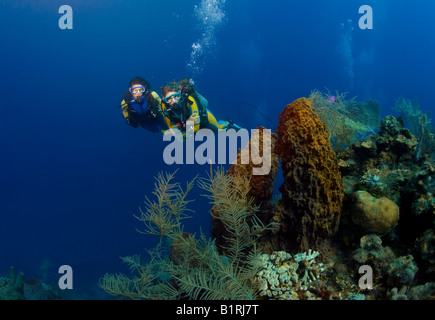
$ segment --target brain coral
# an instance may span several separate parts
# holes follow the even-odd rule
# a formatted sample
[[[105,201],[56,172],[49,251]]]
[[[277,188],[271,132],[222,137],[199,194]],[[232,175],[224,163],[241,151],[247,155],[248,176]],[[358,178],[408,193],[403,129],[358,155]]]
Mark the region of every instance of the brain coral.
[[[385,233],[397,224],[399,217],[399,207],[391,200],[384,197],[376,198],[369,193],[361,190],[356,192],[355,193],[355,209],[352,214],[352,220],[363,228],[366,232],[376,232],[383,235]]]
[[[301,98],[287,106],[279,116],[279,124],[277,128],[278,139],[275,145],[275,151],[281,160],[284,177],[284,182],[280,188],[282,195],[281,207],[278,211],[281,216],[274,218],[282,223],[292,224],[281,229],[287,229],[285,237],[290,238],[290,242],[295,241],[299,248],[305,251],[309,249],[316,249],[331,235],[337,230],[340,218],[341,207],[344,193],[342,180],[335,152],[331,145],[326,127],[314,110],[311,99]],[[284,237],[280,235],[281,241]]]

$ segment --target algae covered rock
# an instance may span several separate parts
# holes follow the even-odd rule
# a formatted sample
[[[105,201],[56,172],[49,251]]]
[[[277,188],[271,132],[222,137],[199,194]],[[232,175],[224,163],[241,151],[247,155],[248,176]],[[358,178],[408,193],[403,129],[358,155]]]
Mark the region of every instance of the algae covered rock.
[[[384,234],[397,224],[399,217],[399,207],[391,200],[384,197],[376,198],[369,193],[361,190],[354,193],[355,201],[354,211],[352,214],[352,218],[353,222],[362,227],[366,232],[375,232],[380,234]]]

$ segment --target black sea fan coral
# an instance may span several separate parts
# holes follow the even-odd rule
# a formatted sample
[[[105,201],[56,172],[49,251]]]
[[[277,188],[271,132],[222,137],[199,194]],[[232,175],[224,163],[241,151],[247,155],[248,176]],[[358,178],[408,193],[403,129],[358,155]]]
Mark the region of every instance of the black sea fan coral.
[[[342,93],[336,92],[335,95],[329,93],[325,93],[315,90],[310,95],[316,112],[324,123],[325,123],[330,134],[330,140],[336,151],[344,149],[348,147],[357,140],[364,138],[369,134],[375,133],[375,130],[379,128],[380,122],[380,107],[378,102],[372,100],[368,100],[364,102],[357,102],[355,97],[350,99],[346,99],[346,93]]]

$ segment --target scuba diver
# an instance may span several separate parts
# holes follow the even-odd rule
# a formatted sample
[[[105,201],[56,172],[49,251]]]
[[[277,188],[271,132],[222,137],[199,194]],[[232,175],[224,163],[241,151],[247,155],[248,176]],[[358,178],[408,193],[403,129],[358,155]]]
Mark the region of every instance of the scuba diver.
[[[206,128],[210,129],[214,132],[217,133],[219,129],[225,129],[223,130],[234,129],[237,131],[242,128],[238,126],[231,120],[225,121],[217,121],[214,115],[207,109],[208,105],[208,101],[196,91],[192,80],[188,79],[183,79],[178,82],[172,82],[168,83],[162,87],[162,100],[161,109],[163,113],[164,119],[171,133],[175,128],[181,131],[184,137],[186,133],[186,125],[188,121],[193,121],[194,125],[193,132],[197,132],[199,129]]]
[[[150,85],[148,81],[140,77],[135,77],[130,82],[128,91],[124,94],[124,98],[121,103],[122,111],[126,121],[132,127],[137,128],[139,125],[145,129],[154,132],[159,132],[162,126],[165,126],[164,118],[160,108],[161,100],[158,94],[150,89]]]

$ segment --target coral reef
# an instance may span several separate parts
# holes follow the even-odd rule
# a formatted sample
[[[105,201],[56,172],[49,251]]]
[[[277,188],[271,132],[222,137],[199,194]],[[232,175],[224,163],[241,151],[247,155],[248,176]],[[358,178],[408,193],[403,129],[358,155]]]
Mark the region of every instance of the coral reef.
[[[20,271],[21,272],[16,273],[15,269],[12,265],[10,268],[10,273],[9,278],[0,277],[0,300],[57,300],[61,298],[60,294],[54,290],[51,286],[45,283],[41,282],[37,279],[32,278],[24,279],[24,273]]]
[[[402,256],[395,259],[388,267],[387,272],[389,279],[393,284],[396,283],[404,285],[408,285],[411,284],[418,270],[418,268],[415,263],[412,254],[407,256]]]
[[[418,141],[399,121],[392,116],[386,116],[381,123],[380,130],[377,134],[368,136],[364,141],[357,141],[347,149],[338,153],[340,169],[343,177],[346,195],[350,195],[359,190],[364,190],[377,197],[384,196],[399,204],[403,194],[415,192],[419,195],[425,195],[429,198],[419,205],[414,204],[417,214],[427,208],[429,211],[434,209],[432,199],[429,195],[432,191],[435,185],[433,181],[434,169],[430,161],[417,161],[415,153]],[[419,197],[413,201],[418,201]]]
[[[278,155],[281,162],[284,176],[284,182],[280,189],[282,196],[280,203],[282,209],[275,212],[279,214],[275,219],[289,226],[285,233],[278,235],[280,242],[284,241],[288,243],[288,248],[297,248],[303,251],[320,248],[323,242],[336,232],[339,223],[343,193],[342,180],[335,153],[329,140],[329,134],[324,124],[315,112],[310,99],[300,98],[287,106],[279,117],[279,124],[277,128],[278,139],[275,146],[275,151]]]
[[[348,148],[337,153],[344,184],[345,195],[339,235],[343,240],[345,253],[360,237],[363,242],[372,243],[371,250],[364,244],[353,253],[354,260],[360,264],[370,264],[375,270],[375,278],[387,291],[375,290],[369,294],[373,299],[424,299],[433,294],[433,291],[424,296],[422,290],[412,289],[426,284],[434,264],[433,254],[434,250],[433,230],[435,211],[433,192],[435,185],[433,181],[434,175],[433,161],[430,152],[422,153],[418,146],[421,142],[404,125],[403,121],[390,115],[381,120],[379,132],[354,143]],[[381,199],[386,203],[391,212],[385,216],[377,215],[377,219],[368,219],[373,206]],[[381,247],[380,234],[387,246]],[[378,236],[372,235],[368,238],[366,233],[376,232]],[[430,281],[426,287],[431,289]]]
[[[300,253],[293,256],[285,251],[279,251],[268,254],[262,254],[259,258],[259,264],[261,268],[257,275],[256,279],[259,283],[259,295],[268,297],[272,299],[285,300],[299,300],[302,292],[307,299],[319,299],[309,289],[314,286],[314,282],[318,281],[322,272],[324,271],[324,267],[322,263],[316,263],[315,259],[319,256],[319,252],[309,250],[307,253]]]
[[[433,276],[435,273],[435,241],[434,228],[425,231],[422,235],[416,242],[415,249],[419,256],[421,260],[421,265],[425,267],[426,273]]]
[[[345,194],[341,227],[342,237],[347,237],[349,242],[355,242],[367,232],[386,233],[386,237],[395,242],[394,246],[406,253],[407,248],[414,248],[416,239],[420,238],[429,225],[433,225],[435,210],[435,200],[433,193],[435,186],[435,171],[432,159],[428,156],[421,156],[417,159],[417,146],[419,142],[404,125],[401,121],[392,116],[386,116],[381,122],[379,132],[353,144],[347,149],[338,153],[340,168],[343,178]],[[372,227],[357,229],[354,224],[363,225],[355,216],[366,209],[360,210],[363,206],[359,201],[355,201],[354,193],[363,191],[367,192],[377,198],[386,198],[395,203],[399,209],[400,218],[393,228],[395,218],[389,222],[383,218],[382,222],[386,226],[377,229]],[[429,264],[424,264],[429,268]]]
[[[370,265],[373,269],[376,284],[372,290],[365,293],[372,299],[392,299],[396,300],[412,298],[410,299],[425,299],[435,293],[435,282],[427,282],[423,285],[416,284],[415,278],[419,270],[414,258],[412,255],[397,256],[389,246],[383,246],[381,238],[375,234],[369,234],[362,237],[360,241],[360,247],[353,252],[353,258],[357,265]],[[404,292],[408,292],[407,297]]]
[[[46,300],[47,298],[47,293],[44,287],[43,283],[42,283],[37,279],[34,278],[24,279],[23,293],[27,300]]]
[[[380,273],[387,268],[392,262],[395,258],[394,252],[388,247],[383,247],[381,238],[374,234],[370,234],[363,236],[360,240],[360,248],[356,249],[353,253],[353,259],[360,265],[364,265],[370,263],[375,270],[375,271]]]
[[[24,275],[21,271],[17,275],[13,266],[10,269],[10,274],[9,278],[0,277],[0,300],[25,300],[23,289],[24,283]]]
[[[420,109],[420,107],[416,101],[408,100],[402,97],[401,97],[396,100],[395,109],[400,112],[412,134],[418,139],[418,143],[415,155],[418,160],[422,157],[432,157],[435,150],[435,140],[433,130],[431,126],[430,113],[423,113]]]
[[[219,169],[208,178],[199,180],[199,186],[208,192],[211,204],[212,230],[213,239],[184,232],[181,220],[187,217],[187,196],[194,183],[188,183],[185,190],[171,182],[173,175],[159,175],[155,190],[157,201],[146,200],[146,207],[138,218],[146,226],[143,233],[160,237],[159,245],[150,252],[150,261],[145,263],[137,256],[122,258],[137,275],[132,277],[105,274],[99,285],[110,294],[133,299],[330,299],[362,300],[387,299],[397,300],[415,299],[435,299],[435,200],[433,193],[435,186],[435,168],[427,119],[414,110],[419,122],[425,141],[404,126],[404,122],[390,115],[378,122],[379,105],[372,101],[361,103],[345,100],[343,95],[326,96],[317,92],[309,99],[301,98],[288,105],[281,114],[276,136],[272,135],[271,157],[272,169],[268,176],[252,176],[253,161],[245,166],[235,162],[225,174]],[[280,159],[285,181],[280,188],[282,198],[273,202],[273,183]],[[170,241],[169,248],[165,247],[163,239]],[[262,130],[258,142],[267,131]]]
[[[388,291],[387,298],[391,300],[421,300],[426,299],[433,296],[435,292],[435,282],[429,282],[425,284],[412,287],[411,288],[407,286],[403,286],[400,290],[396,287]]]

